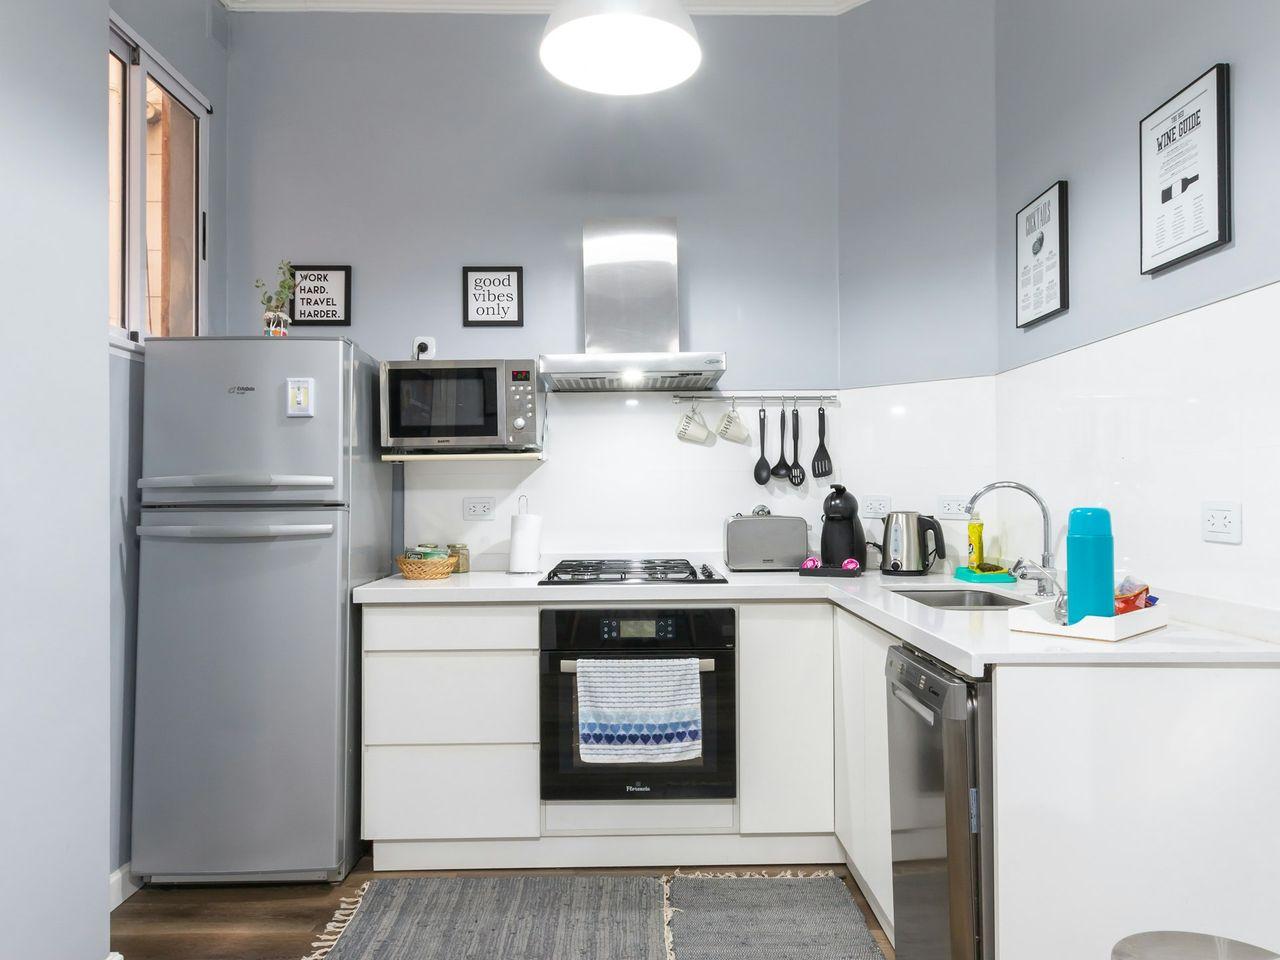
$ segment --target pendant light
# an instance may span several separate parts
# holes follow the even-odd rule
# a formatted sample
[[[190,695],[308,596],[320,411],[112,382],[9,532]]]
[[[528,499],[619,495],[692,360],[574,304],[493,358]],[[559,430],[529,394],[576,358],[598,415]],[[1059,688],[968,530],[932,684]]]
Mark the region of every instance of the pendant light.
[[[679,0],[560,0],[549,18],[540,47],[540,60],[549,73],[569,86],[595,93],[622,96],[648,94],[673,87],[687,80],[699,67],[702,55],[693,23]]]

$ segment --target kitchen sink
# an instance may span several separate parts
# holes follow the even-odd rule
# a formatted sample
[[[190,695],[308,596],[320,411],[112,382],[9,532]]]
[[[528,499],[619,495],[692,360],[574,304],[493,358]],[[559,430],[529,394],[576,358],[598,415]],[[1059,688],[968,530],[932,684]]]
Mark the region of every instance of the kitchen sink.
[[[984,591],[964,589],[943,589],[941,590],[900,590],[894,591],[900,596],[937,609],[962,611],[983,610],[1002,610],[1026,605],[1027,601],[1006,595]]]

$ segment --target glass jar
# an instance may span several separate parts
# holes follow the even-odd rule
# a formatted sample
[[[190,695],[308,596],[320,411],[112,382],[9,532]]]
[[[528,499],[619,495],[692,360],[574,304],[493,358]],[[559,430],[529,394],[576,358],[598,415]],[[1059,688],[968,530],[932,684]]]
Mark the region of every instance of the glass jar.
[[[455,573],[468,573],[470,569],[470,556],[468,544],[463,543],[457,544],[448,544],[448,549],[449,555],[458,558],[454,570]]]

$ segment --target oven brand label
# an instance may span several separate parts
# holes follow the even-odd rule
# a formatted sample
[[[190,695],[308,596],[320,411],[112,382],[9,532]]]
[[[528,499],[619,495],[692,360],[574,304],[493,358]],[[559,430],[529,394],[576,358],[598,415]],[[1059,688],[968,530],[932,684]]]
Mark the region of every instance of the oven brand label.
[[[651,787],[638,782],[634,785],[629,784],[625,785],[625,791],[629,793],[636,793],[651,792]]]

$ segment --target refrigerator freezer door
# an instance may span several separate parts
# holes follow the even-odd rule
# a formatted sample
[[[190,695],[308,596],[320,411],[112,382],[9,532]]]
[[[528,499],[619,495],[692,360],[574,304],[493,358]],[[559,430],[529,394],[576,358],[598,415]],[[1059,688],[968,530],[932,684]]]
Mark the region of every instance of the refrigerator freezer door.
[[[145,382],[143,475],[139,483],[143,504],[279,503],[283,502],[348,503],[347,453],[352,351],[346,341],[296,338],[193,338],[149,341]],[[298,382],[306,382],[306,416],[298,416]]]
[[[153,877],[233,879],[232,875],[325,875],[340,864],[346,799],[342,775],[345,740],[345,684],[348,661],[347,516],[345,509],[268,509],[144,510],[140,532],[140,602],[137,654],[132,866],[135,873]]]

